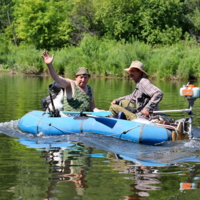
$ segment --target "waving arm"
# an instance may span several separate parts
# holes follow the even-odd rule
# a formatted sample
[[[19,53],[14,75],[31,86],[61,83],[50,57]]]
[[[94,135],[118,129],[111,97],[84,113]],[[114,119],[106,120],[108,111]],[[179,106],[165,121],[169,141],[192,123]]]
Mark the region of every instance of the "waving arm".
[[[48,52],[49,51],[44,51],[42,55],[42,57],[44,61],[48,67],[49,71],[51,76],[54,80],[55,81],[61,86],[64,88],[68,87],[70,84],[70,79],[62,78],[64,77],[59,76],[53,66],[54,55],[50,56]]]

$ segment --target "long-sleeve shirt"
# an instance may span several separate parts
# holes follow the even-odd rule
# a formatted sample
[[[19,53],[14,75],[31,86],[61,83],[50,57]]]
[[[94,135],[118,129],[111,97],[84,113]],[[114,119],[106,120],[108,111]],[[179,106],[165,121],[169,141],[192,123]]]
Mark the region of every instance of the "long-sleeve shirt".
[[[137,81],[136,87],[132,94],[122,97],[116,99],[114,100],[118,103],[122,100],[128,100],[132,102],[130,103],[135,103],[136,105],[137,113],[137,117],[145,117],[145,118],[147,117],[143,116],[141,112],[144,108],[150,112],[151,112],[158,109],[158,103],[162,100],[163,94],[163,92],[158,88],[152,84],[150,82],[148,79],[141,77],[138,82]]]

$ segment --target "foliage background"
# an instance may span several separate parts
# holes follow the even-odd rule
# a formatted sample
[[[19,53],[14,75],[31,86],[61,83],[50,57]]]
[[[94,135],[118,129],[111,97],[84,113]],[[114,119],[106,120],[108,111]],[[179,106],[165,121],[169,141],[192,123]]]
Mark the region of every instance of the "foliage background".
[[[59,73],[73,73],[78,66],[87,66],[96,76],[127,76],[122,70],[129,66],[132,60],[139,60],[143,62],[151,77],[174,79],[198,78],[200,73],[199,56],[198,56],[200,28],[199,22],[200,14],[200,5],[198,0],[120,0],[49,0],[0,0],[0,40],[1,44],[0,55],[0,66],[3,70],[7,69],[20,72],[27,73],[41,74],[47,71],[41,60],[40,55],[43,50],[48,50],[56,55],[54,64]]]

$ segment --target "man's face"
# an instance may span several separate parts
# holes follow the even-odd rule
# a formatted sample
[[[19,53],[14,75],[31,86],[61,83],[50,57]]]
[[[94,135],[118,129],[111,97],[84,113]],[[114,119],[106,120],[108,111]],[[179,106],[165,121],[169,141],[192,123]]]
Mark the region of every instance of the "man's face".
[[[131,68],[129,71],[130,75],[130,79],[135,81],[136,84],[141,76],[142,76],[143,72],[142,72],[139,70],[135,68]]]
[[[76,78],[77,85],[82,88],[84,88],[87,84],[89,80],[90,76],[88,75],[84,75],[86,74],[82,75],[79,75],[75,76]]]

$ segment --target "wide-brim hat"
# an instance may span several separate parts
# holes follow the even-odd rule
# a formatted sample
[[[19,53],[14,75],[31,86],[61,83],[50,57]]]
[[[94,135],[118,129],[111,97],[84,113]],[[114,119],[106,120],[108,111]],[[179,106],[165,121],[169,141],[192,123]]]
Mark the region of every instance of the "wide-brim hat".
[[[85,74],[90,76],[90,74],[88,68],[83,67],[79,67],[77,70],[76,74],[74,75],[84,75]]]
[[[148,76],[148,73],[144,71],[144,66],[142,62],[138,61],[132,61],[132,62],[129,68],[124,69],[125,72],[130,73],[130,71],[132,68],[136,68],[143,72],[144,73]]]

